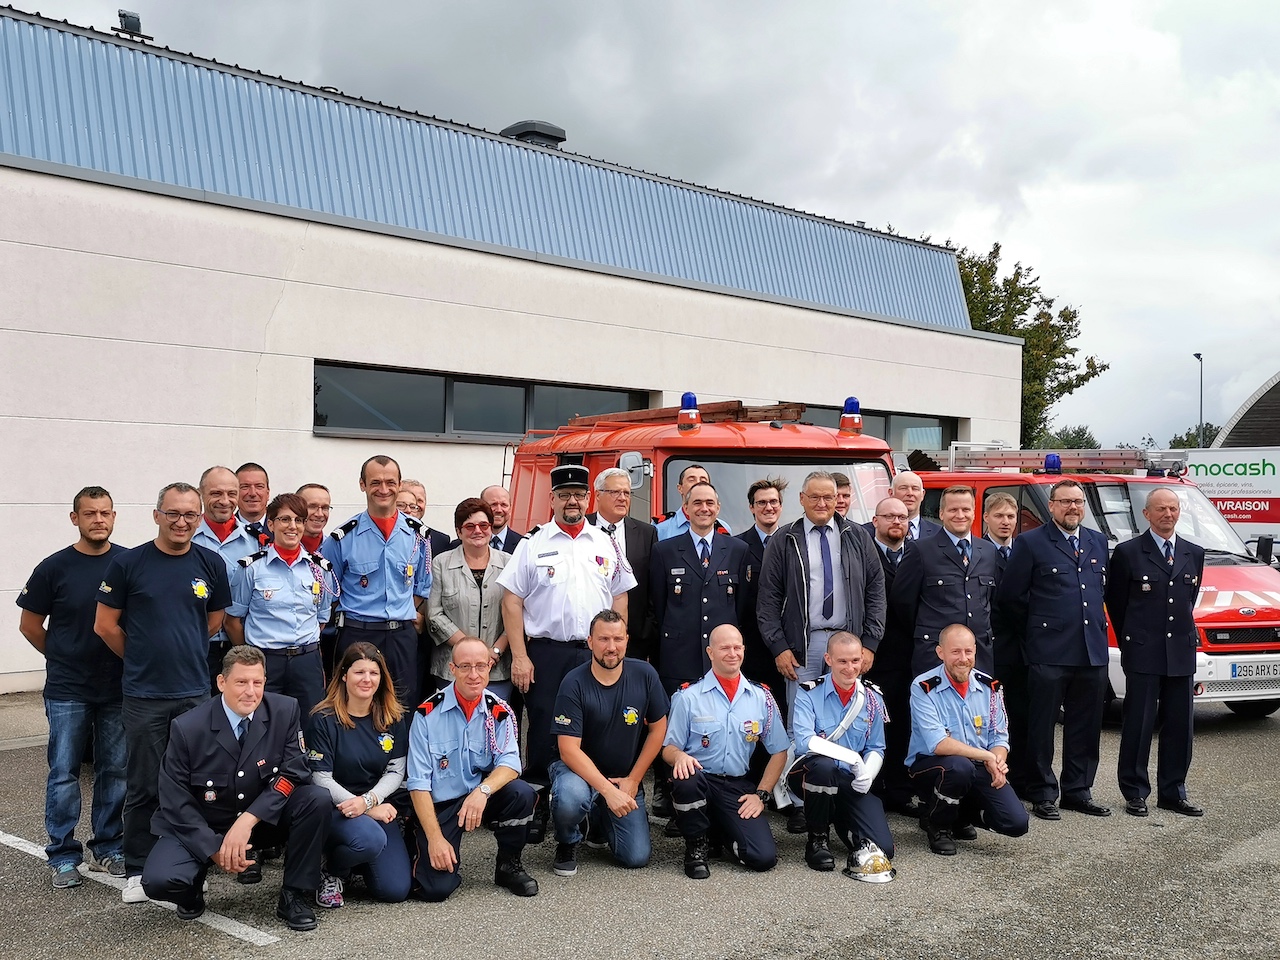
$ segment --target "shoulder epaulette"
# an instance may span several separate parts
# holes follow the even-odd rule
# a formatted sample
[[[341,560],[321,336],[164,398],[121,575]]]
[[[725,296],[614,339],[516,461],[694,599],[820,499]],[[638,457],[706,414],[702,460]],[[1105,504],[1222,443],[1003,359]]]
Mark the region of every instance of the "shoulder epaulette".
[[[662,516],[653,518],[653,523],[658,524],[675,516],[676,512],[674,510],[668,512]]]
[[[486,690],[484,696],[486,709],[493,717],[495,721],[499,722],[511,716],[511,710],[508,704],[498,696]]]
[[[336,541],[339,541],[354,530],[358,524],[359,517],[355,517],[334,530],[328,535]]]
[[[416,533],[421,533],[425,536],[424,530],[429,531],[421,521],[407,514],[403,514],[404,519],[408,526]]]
[[[975,670],[971,673],[979,682],[995,691],[1002,689],[1003,683],[997,679],[979,671]]]
[[[804,681],[799,684],[802,689],[811,691],[822,685],[825,681],[826,677],[824,676],[811,681]]]
[[[678,690],[684,690],[692,686],[695,681],[689,681],[681,684]]]
[[[528,531],[526,538],[532,537],[536,533],[539,531],[541,525],[537,525]]]
[[[722,534],[727,536],[730,535],[728,528],[724,526],[718,519],[715,523],[714,528],[715,533]]]
[[[925,693],[930,693],[941,685],[942,681],[941,677],[937,676],[930,676],[921,681],[920,684]]]
[[[443,703],[445,696],[445,692],[443,689],[432,696],[418,706],[417,711],[421,716],[427,717],[432,711]]]
[[[864,679],[862,682],[865,688],[873,691],[880,696],[883,697],[883,690],[875,683]]]
[[[319,553],[308,553],[307,555],[309,560],[319,566],[322,570],[331,571],[333,564]]]
[[[263,550],[241,558],[237,561],[239,565],[246,568],[256,561],[266,556],[269,551]]]

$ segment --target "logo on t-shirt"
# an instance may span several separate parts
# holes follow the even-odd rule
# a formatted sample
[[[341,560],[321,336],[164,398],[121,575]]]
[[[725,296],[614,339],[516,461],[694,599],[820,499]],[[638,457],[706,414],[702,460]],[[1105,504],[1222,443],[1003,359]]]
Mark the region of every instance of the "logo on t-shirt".
[[[307,761],[321,761],[325,758],[323,754],[314,750],[310,750],[307,754]]]
[[[105,581],[100,583],[99,591],[104,593],[108,593],[108,594],[112,592],[112,587],[108,585]]]
[[[390,753],[394,746],[394,738],[388,733],[383,733],[378,738],[378,742],[382,750],[386,753]]]
[[[191,581],[193,592],[196,597],[203,600],[209,598],[210,594],[208,585],[203,579],[197,578]]]
[[[554,720],[556,724],[566,726],[571,725],[571,719],[565,715],[561,714],[556,716]]]
[[[622,715],[625,723],[628,725],[636,725],[639,721],[639,716],[638,709],[632,706],[628,706],[624,710]]]

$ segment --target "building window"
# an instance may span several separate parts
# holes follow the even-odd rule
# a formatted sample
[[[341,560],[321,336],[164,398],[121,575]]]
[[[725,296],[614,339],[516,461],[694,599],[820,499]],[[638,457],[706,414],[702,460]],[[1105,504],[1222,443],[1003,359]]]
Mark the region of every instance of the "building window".
[[[945,450],[957,436],[957,421],[953,418],[927,417],[878,411],[863,411],[863,434],[885,439],[894,450],[908,451],[917,449],[926,450]],[[842,408],[808,405],[803,417],[807,421],[820,426],[838,427]]]
[[[528,429],[555,429],[574,417],[647,408],[649,395],[643,391],[611,390],[513,380],[460,378],[441,373],[357,366],[316,360],[314,370],[314,433],[329,436],[388,436],[419,439],[437,437],[505,440],[523,435]]]

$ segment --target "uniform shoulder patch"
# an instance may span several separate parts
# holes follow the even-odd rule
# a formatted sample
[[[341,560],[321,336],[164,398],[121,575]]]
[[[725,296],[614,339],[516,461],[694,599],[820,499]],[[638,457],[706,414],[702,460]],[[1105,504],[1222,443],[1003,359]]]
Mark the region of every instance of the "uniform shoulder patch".
[[[530,538],[540,530],[541,525],[537,525],[530,529],[526,535],[526,538]]]
[[[678,690],[684,690],[692,686],[695,681],[689,681],[681,684]]]
[[[331,532],[329,536],[336,541],[340,541],[348,534],[355,530],[358,523],[359,518],[355,517]]]
[[[317,565],[323,570],[328,571],[332,570],[332,564],[328,560],[318,553],[308,553],[309,560]]]
[[[408,526],[416,533],[421,533],[428,528],[419,520],[404,513],[403,517]]]
[[[920,686],[926,693],[930,693],[941,686],[943,680],[938,676],[930,676],[919,682]]]
[[[714,529],[716,533],[728,536],[729,532],[728,528],[724,526],[721,522],[716,520]]]
[[[864,679],[863,682],[864,687],[873,691],[880,696],[883,697],[883,692],[879,685],[873,682]]]
[[[825,681],[826,677],[824,676],[811,681],[804,681],[800,683],[800,687],[805,690],[813,690],[822,685]]]
[[[262,550],[245,557],[240,558],[237,562],[242,567],[247,568],[253,563],[262,558],[267,556],[268,551]]]
[[[980,683],[987,686],[996,691],[1002,689],[1003,684],[997,679],[979,671],[975,670],[971,673]]]
[[[509,705],[499,697],[485,690],[484,696],[486,709],[493,717],[498,723],[512,715]]]
[[[441,690],[432,696],[418,706],[417,711],[422,716],[428,716],[431,712],[442,704],[445,697],[445,691]]]
[[[651,519],[654,524],[658,524],[675,516],[675,511],[670,511],[661,516],[655,516]]]

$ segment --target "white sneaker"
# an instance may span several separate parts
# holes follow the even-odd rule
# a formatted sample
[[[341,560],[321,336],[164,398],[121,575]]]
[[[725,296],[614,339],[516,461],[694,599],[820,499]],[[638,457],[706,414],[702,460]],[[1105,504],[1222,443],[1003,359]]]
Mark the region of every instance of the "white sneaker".
[[[141,876],[137,875],[128,877],[122,890],[122,901],[125,903],[141,903],[148,902],[149,899],[145,893],[142,886]]]

